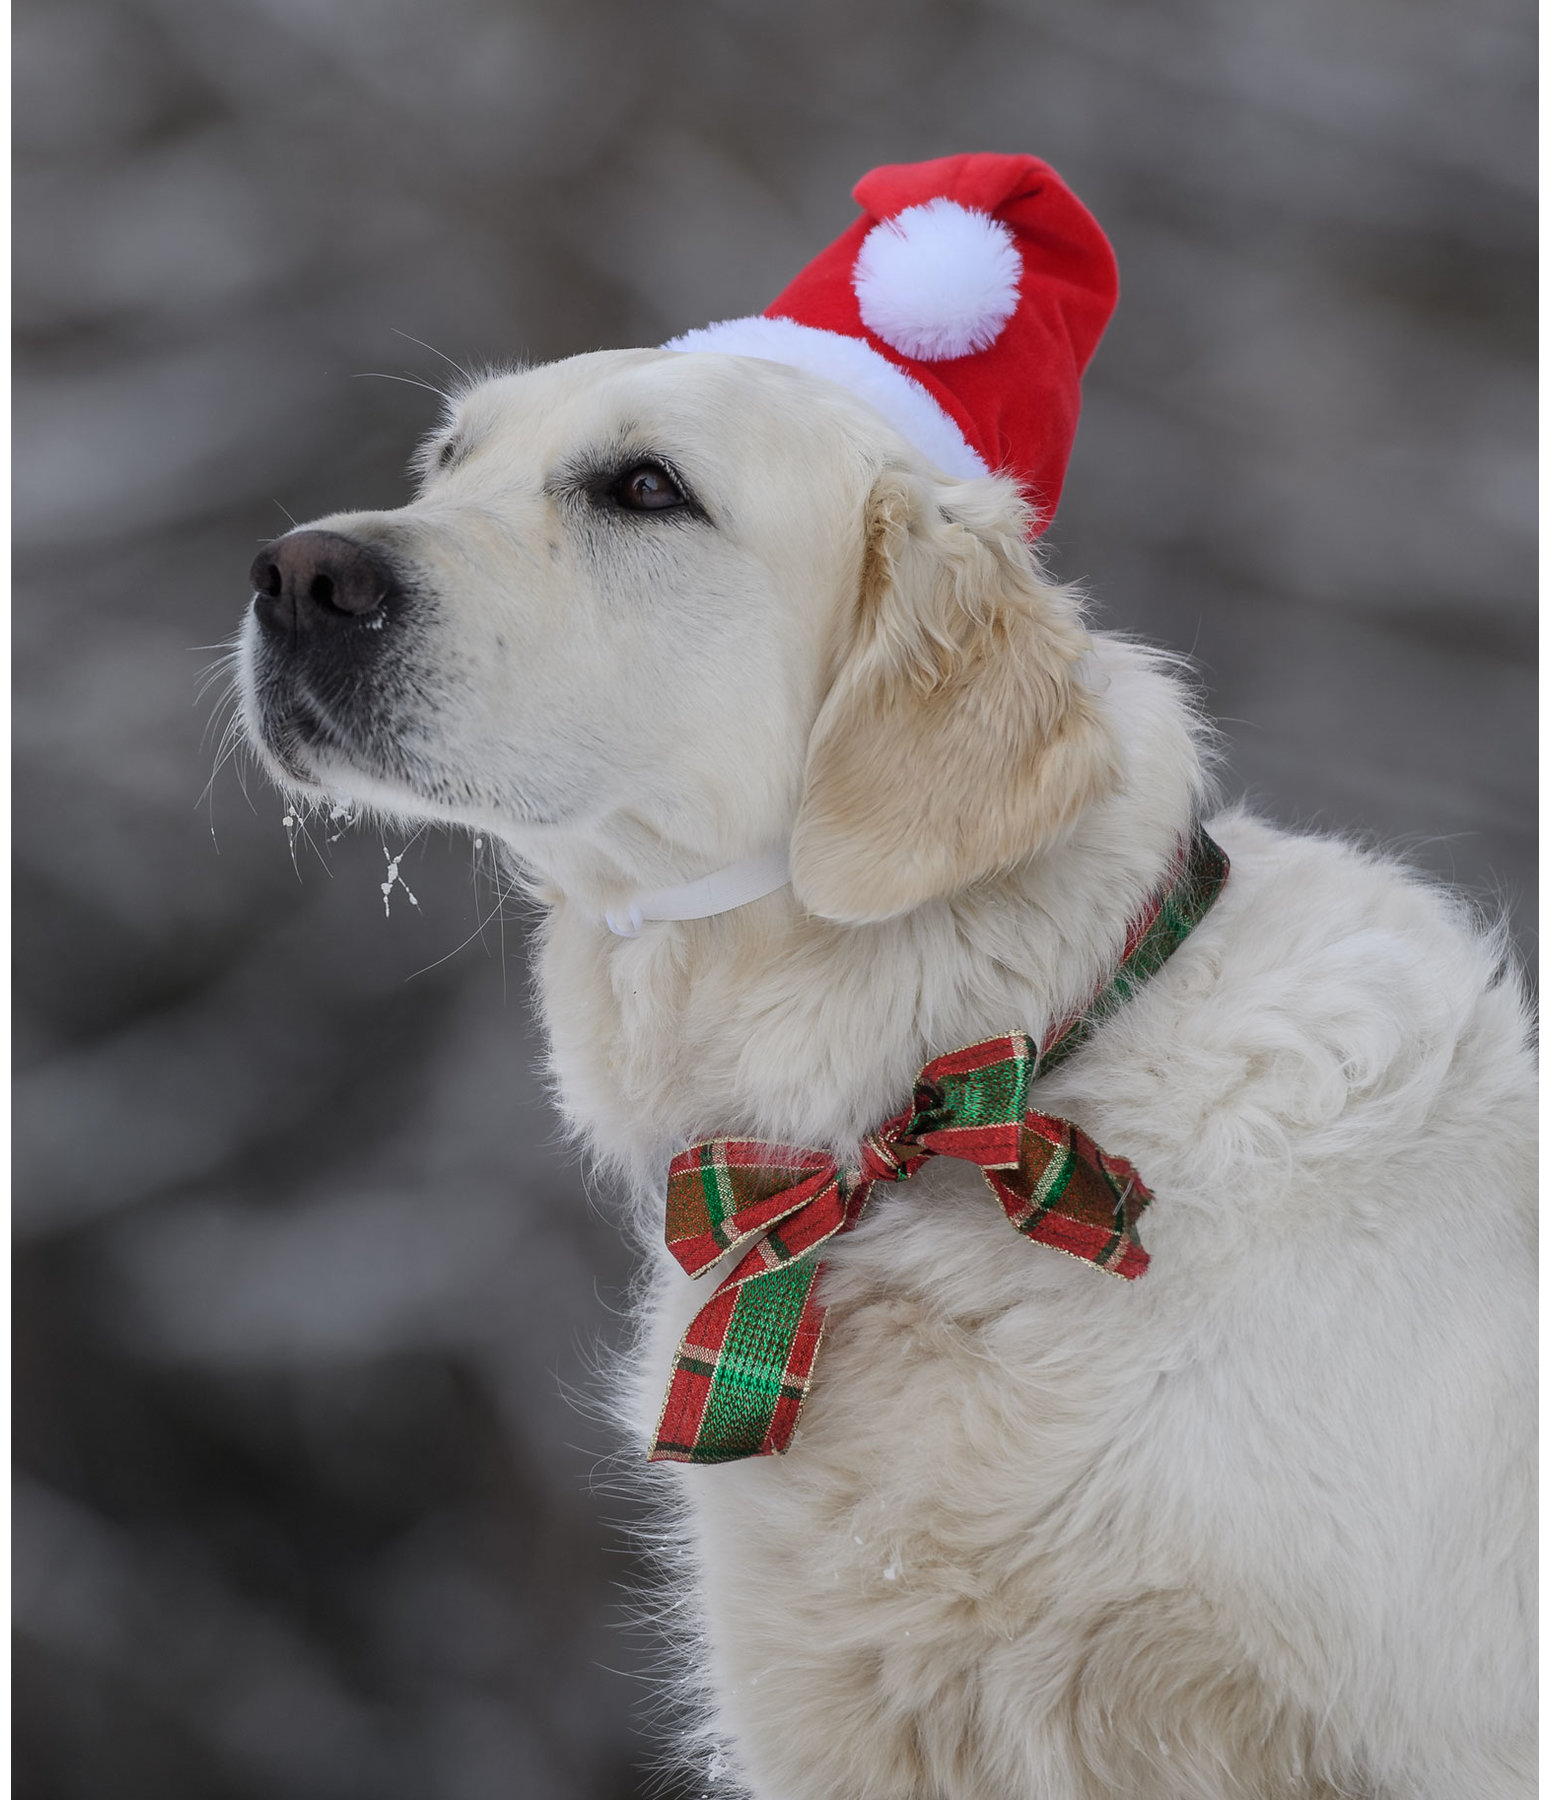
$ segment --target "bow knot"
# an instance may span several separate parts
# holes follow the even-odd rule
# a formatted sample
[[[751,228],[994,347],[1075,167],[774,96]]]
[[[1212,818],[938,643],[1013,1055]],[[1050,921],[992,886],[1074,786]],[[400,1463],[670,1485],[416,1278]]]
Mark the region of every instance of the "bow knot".
[[[1227,877],[1227,859],[1201,830],[1182,849],[1166,884],[1132,925],[1119,968],[1085,1012],[1057,1026],[1041,1047],[1021,1031],[975,1044],[927,1062],[916,1079],[911,1106],[863,1138],[857,1163],[841,1164],[830,1152],[734,1139],[710,1139],[675,1156],[668,1174],[666,1244],[688,1275],[700,1276],[732,1251],[745,1250],[681,1339],[650,1459],[708,1463],[781,1452],[791,1443],[822,1336],[823,1308],[816,1296],[819,1245],[858,1224],[876,1184],[908,1180],[933,1156],[974,1164],[1014,1230],[1126,1279],[1138,1278],[1149,1264],[1134,1227],[1152,1196],[1130,1163],[1102,1151],[1075,1123],[1031,1108],[1027,1094],[1034,1077],[1068,1055],[1174,951],[1210,906]]]
[[[865,1137],[861,1142],[859,1168],[856,1172],[856,1179],[869,1183],[881,1180],[904,1181],[918,1167],[924,1153],[909,1154],[913,1146],[906,1130],[907,1119],[893,1121]]]

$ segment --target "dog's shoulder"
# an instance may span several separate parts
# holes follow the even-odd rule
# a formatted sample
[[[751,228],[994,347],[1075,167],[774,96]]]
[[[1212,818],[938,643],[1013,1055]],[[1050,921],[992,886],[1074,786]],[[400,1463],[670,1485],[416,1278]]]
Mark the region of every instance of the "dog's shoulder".
[[[1350,1092],[1388,1091],[1424,1070],[1457,1083],[1490,1066],[1532,1077],[1531,1024],[1527,995],[1501,920],[1494,921],[1465,896],[1421,875],[1394,856],[1334,836],[1290,832],[1236,809],[1214,820],[1211,828],[1231,857],[1232,873],[1220,903],[1201,928],[1197,963],[1182,970],[1181,999],[1198,983],[1197,1003],[1182,1006],[1179,1026],[1273,1053],[1281,1042],[1291,1054],[1313,1055],[1315,1045],[1338,1047]]]
[[[1463,897],[1420,876],[1393,857],[1329,836],[1291,833],[1238,809],[1212,820],[1210,829],[1231,858],[1231,875],[1217,904],[1177,955],[1052,1083],[1052,1100],[1076,1107],[1095,1134],[1133,1156],[1165,1190],[1223,1214],[1255,1195],[1267,1209],[1279,1194],[1313,1226],[1326,1210],[1392,1212],[1399,1189],[1420,1209],[1451,1192],[1447,1170],[1471,1169],[1507,1199],[1500,1211],[1524,1219],[1530,1206],[1536,1082],[1528,1001],[1502,926],[1490,923]]]

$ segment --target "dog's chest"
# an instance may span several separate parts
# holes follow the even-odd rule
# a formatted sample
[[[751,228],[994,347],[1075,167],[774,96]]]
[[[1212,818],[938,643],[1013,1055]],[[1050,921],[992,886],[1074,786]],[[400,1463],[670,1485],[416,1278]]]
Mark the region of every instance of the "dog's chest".
[[[1034,1630],[1041,1605],[1061,1586],[1057,1574],[1098,1459],[1123,1433],[1139,1385],[1122,1341],[1129,1285],[1016,1235],[976,1172],[943,1167],[883,1196],[863,1229],[832,1247],[824,1282],[829,1311],[815,1379],[795,1445],[787,1456],[683,1471],[720,1704],[757,1762],[769,1749],[798,1793],[804,1719],[830,1764],[838,1741],[865,1747],[865,1767],[895,1770],[899,1792],[914,1791],[937,1756],[963,1776],[957,1792],[992,1791],[972,1776],[973,1715],[984,1694],[1042,1658],[1056,1678],[1065,1629]],[[941,1740],[934,1752],[917,1742],[922,1716]]]

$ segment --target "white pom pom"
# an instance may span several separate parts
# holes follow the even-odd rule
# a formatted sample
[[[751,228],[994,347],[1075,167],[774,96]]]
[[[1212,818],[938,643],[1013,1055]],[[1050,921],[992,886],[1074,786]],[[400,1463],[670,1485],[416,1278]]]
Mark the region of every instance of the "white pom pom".
[[[879,338],[908,357],[926,361],[947,360],[983,350],[993,344],[1016,309],[1022,263],[1013,235],[1005,224],[989,215],[941,197],[907,209],[874,227],[862,243],[852,278],[864,323]]]

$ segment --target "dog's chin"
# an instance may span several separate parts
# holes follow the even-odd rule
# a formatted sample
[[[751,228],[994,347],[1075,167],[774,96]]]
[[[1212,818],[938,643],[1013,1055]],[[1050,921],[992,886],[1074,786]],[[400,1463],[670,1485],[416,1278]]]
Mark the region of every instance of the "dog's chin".
[[[424,801],[405,783],[405,770],[384,768],[380,754],[335,722],[299,688],[262,687],[247,694],[245,708],[247,736],[268,774],[280,788],[304,801],[325,797],[391,805],[396,810],[425,812]]]

